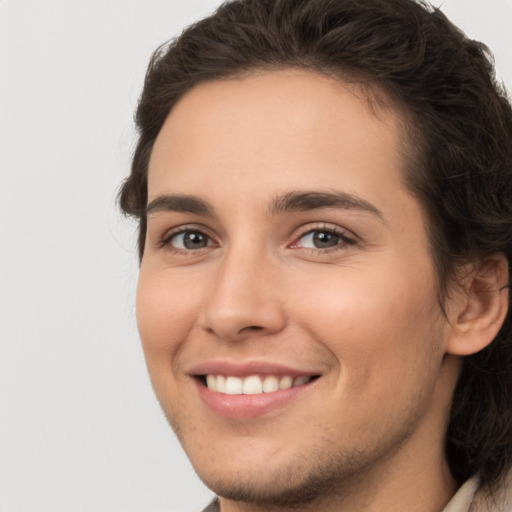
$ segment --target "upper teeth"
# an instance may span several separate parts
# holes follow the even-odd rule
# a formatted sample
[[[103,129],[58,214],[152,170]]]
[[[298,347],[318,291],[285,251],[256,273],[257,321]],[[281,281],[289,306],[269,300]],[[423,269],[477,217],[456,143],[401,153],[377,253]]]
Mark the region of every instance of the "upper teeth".
[[[293,378],[289,376],[278,377],[272,376],[261,377],[257,375],[253,375],[243,378],[233,376],[213,375],[209,374],[206,377],[207,386],[210,390],[231,395],[271,393],[279,390],[283,390],[302,385],[309,381],[310,377],[304,376]]]

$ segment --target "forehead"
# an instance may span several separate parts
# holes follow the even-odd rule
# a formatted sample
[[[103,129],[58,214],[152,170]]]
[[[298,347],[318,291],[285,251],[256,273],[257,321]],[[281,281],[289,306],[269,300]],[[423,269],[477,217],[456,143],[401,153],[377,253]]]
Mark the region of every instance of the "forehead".
[[[300,180],[317,179],[322,169],[352,170],[351,174],[339,172],[338,176],[344,176],[344,188],[360,187],[365,178],[401,173],[403,169],[403,158],[401,152],[401,129],[402,119],[398,111],[380,103],[370,102],[371,96],[357,84],[350,84],[319,73],[292,69],[276,71],[258,71],[242,77],[205,83],[192,88],[173,108],[155,142],[149,168],[149,200],[176,179],[182,184],[196,185],[198,176],[211,178],[216,188],[241,180],[256,187],[264,180],[282,178],[296,181],[296,187],[301,188]]]

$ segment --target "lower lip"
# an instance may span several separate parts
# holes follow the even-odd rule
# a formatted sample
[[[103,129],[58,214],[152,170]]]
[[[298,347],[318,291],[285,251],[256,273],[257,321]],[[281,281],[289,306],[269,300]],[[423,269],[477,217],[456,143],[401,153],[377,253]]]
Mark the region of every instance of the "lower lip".
[[[311,387],[318,379],[316,379],[303,385],[270,393],[265,393],[253,395],[230,395],[213,391],[209,389],[196,379],[194,379],[201,399],[212,411],[219,415],[229,418],[237,419],[254,418],[271,412],[281,408],[287,405],[294,400],[307,389]]]

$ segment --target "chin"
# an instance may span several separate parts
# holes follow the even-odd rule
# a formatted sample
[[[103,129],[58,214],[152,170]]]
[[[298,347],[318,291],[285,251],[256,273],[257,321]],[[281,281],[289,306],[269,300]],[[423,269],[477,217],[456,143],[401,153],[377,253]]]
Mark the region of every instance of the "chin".
[[[219,496],[237,502],[258,504],[265,507],[282,507],[291,508],[318,500],[327,490],[330,485],[326,485],[325,479],[311,475],[301,479],[294,475],[294,468],[285,469],[281,478],[269,478],[269,476],[258,478],[252,475],[236,476],[231,478],[213,477],[202,481]],[[287,480],[286,475],[291,476]]]
[[[323,450],[313,450],[309,453],[297,454],[281,464],[271,458],[255,467],[250,467],[245,461],[239,465],[231,464],[230,468],[222,467],[221,463],[204,468],[195,466],[196,471],[204,484],[219,496],[237,502],[257,504],[265,508],[280,507],[289,509],[310,503],[320,503],[331,497],[344,495],[343,489],[354,484],[370,460],[379,456],[379,454],[357,453],[338,454],[326,451],[324,446]]]

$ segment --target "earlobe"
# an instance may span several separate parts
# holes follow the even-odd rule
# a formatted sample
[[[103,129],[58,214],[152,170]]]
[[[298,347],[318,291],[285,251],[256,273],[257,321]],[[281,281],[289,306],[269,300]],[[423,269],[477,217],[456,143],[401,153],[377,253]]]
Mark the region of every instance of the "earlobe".
[[[452,306],[451,330],[447,345],[447,353],[463,356],[473,354],[481,350],[491,343],[498,333],[504,321],[508,311],[509,297],[509,287],[508,262],[504,255],[500,253],[490,255],[465,267],[467,271],[460,285],[461,289],[456,292]]]

